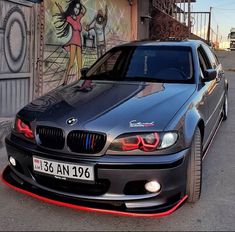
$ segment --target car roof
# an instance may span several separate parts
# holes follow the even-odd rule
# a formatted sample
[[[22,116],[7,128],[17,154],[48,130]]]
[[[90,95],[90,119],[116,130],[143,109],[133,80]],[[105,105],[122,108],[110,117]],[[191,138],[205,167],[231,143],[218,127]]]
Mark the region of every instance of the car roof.
[[[200,44],[204,44],[206,45],[203,41],[197,40],[163,40],[165,41],[157,40],[142,40],[140,41],[135,41],[121,45],[118,47],[132,46],[136,47],[137,46],[174,46],[181,47],[179,46],[186,47],[190,47],[197,48]]]

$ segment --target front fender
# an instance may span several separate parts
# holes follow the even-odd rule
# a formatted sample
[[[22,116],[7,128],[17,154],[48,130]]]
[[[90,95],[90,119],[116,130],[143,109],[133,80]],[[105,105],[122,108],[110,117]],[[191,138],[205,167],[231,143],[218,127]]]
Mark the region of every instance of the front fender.
[[[183,112],[179,115],[176,116],[167,127],[165,130],[168,131],[176,130],[179,134],[179,144],[180,142],[182,148],[185,149],[191,147],[192,142],[196,128],[200,125],[200,127],[204,125],[204,117],[200,113],[196,107],[191,108],[189,105],[188,109]],[[199,128],[202,129],[204,128]]]
[[[201,128],[202,126],[204,127],[204,121],[202,116],[197,109],[193,109],[193,110],[188,111],[186,115],[183,129],[185,145],[186,147],[190,147],[192,143],[194,135],[195,132],[197,127],[204,131],[204,128]]]

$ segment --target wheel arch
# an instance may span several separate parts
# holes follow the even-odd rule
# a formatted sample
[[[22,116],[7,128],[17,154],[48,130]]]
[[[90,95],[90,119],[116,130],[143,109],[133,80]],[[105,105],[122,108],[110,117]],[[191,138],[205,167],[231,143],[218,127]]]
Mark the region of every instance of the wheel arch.
[[[201,135],[202,140],[202,144],[203,144],[205,132],[205,123],[202,116],[200,114],[197,110],[193,110],[189,112],[188,113],[185,119],[184,131],[185,139],[186,146],[190,147],[193,140],[194,135],[197,128],[199,128]]]
[[[201,118],[198,123],[198,127],[200,130],[202,141],[204,140],[205,126],[205,124],[203,120]]]

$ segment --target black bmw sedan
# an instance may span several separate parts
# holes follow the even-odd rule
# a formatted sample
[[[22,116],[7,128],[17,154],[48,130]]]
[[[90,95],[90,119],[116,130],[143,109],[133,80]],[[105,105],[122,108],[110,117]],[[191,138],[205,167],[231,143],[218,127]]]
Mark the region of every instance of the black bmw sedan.
[[[9,163],[2,175],[3,182],[13,189],[44,201],[76,209],[123,215],[150,217],[159,217],[171,214],[186,201],[194,203],[200,199],[202,180],[202,161],[206,154],[220,124],[228,115],[228,82],[219,61],[207,45],[199,41],[184,40],[186,41],[149,41],[135,42],[113,48],[97,61],[91,68],[82,70],[82,79],[67,86],[62,86],[31,103],[18,112],[12,132],[6,139]]]

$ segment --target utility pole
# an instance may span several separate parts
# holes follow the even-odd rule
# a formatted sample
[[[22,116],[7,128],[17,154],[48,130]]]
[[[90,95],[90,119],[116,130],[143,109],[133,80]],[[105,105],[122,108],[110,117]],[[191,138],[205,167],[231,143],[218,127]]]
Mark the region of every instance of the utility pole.
[[[212,9],[214,8],[210,7],[209,17],[208,30],[207,38],[207,42],[210,43],[211,37],[211,23]]]
[[[189,37],[190,39],[191,33],[191,0],[188,0],[188,25]]]
[[[217,25],[217,29],[216,40],[216,45],[218,49],[219,46],[219,25]]]

